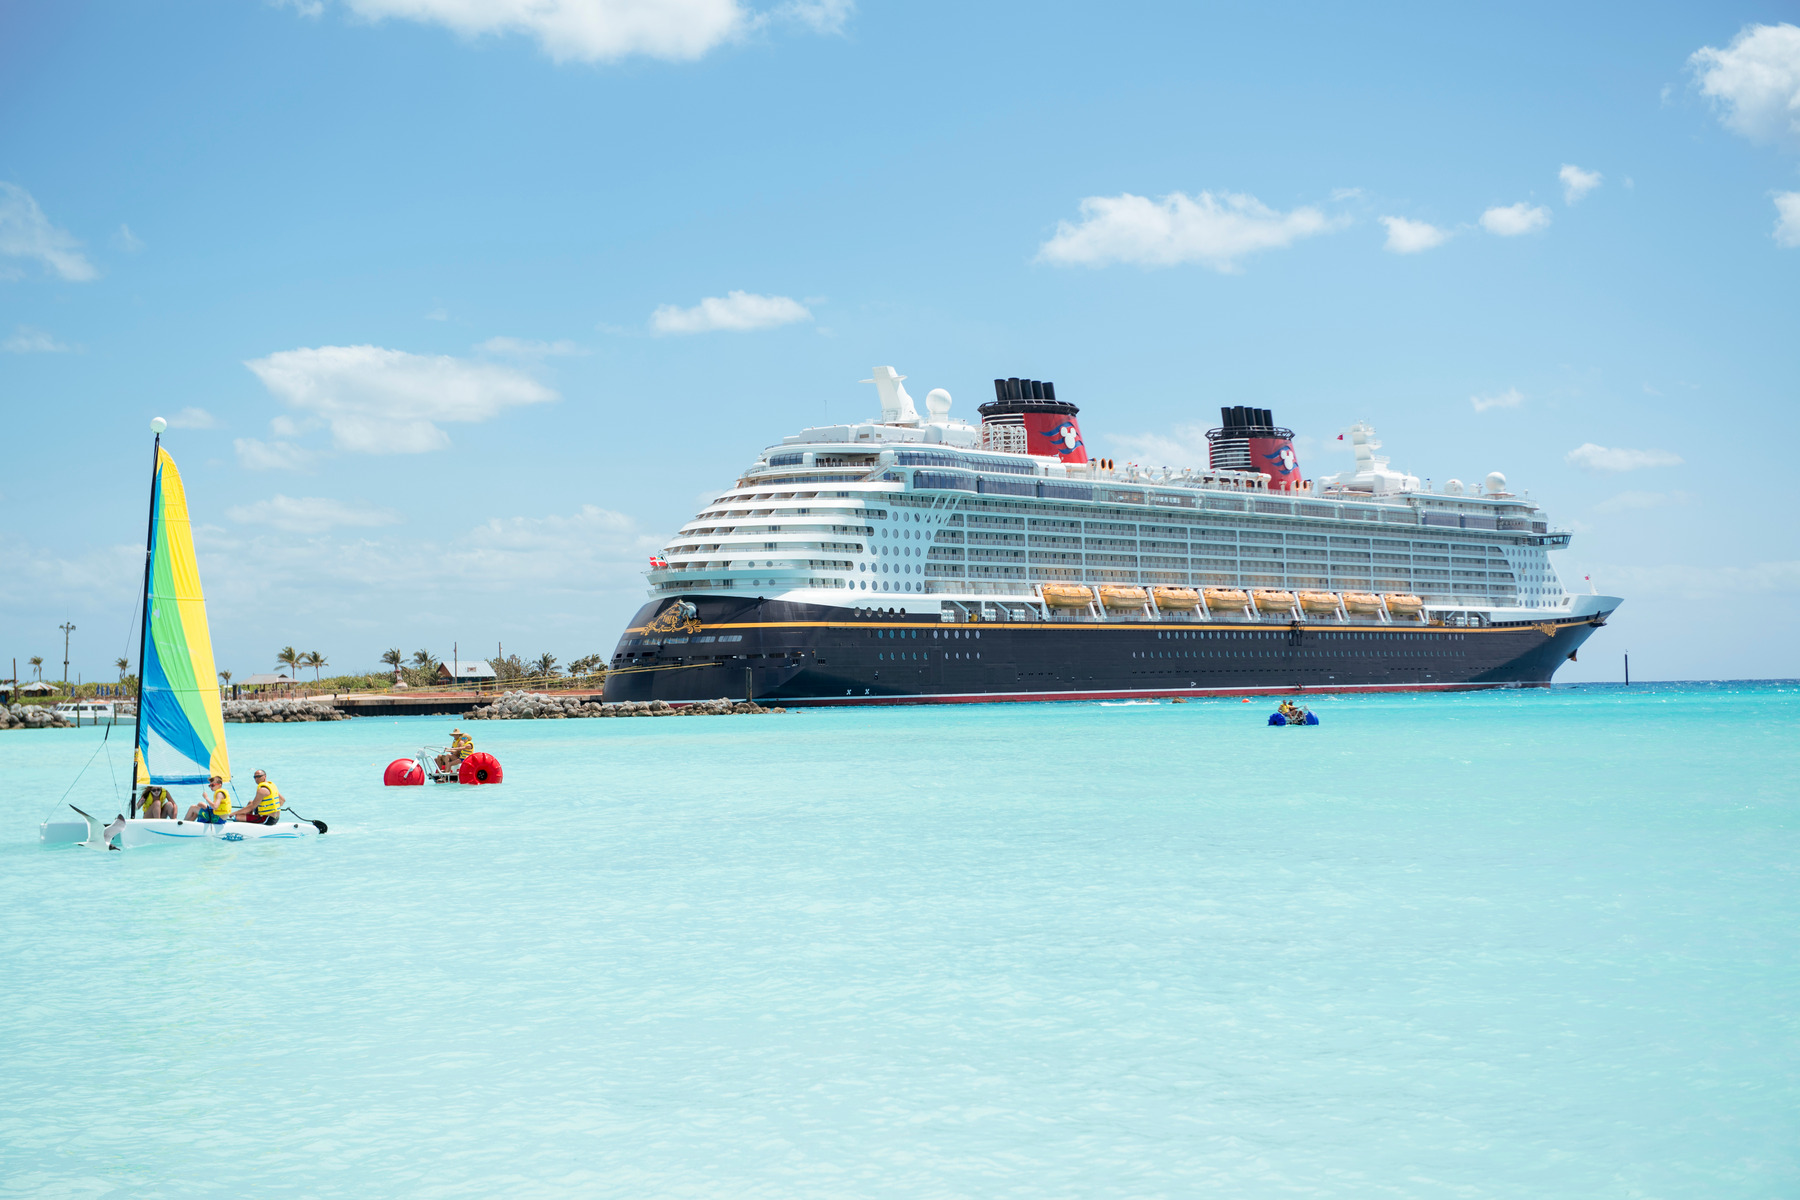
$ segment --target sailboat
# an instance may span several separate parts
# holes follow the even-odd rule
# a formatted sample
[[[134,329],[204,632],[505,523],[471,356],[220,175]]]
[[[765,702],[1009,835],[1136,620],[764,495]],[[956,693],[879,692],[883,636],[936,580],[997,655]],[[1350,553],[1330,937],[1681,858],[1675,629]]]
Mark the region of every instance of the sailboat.
[[[268,838],[295,838],[327,832],[324,822],[285,821],[272,825],[234,821],[221,824],[137,816],[146,789],[151,786],[207,785],[210,775],[231,779],[219,688],[184,488],[176,464],[159,442],[166,423],[160,416],[150,423],[155,436],[140,638],[139,699],[135,729],[130,812],[105,823],[77,808],[81,821],[49,820],[40,827],[40,839],[46,843],[73,842],[94,849],[120,849],[184,841],[240,841]]]

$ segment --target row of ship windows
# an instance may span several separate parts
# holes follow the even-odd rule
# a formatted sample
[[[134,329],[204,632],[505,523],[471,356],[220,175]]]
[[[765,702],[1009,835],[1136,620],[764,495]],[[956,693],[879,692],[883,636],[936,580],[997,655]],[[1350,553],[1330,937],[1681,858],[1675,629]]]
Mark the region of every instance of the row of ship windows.
[[[1057,531],[1168,539],[1209,538],[1224,541],[1258,542],[1278,546],[1406,546],[1406,541],[1335,534],[1243,529],[1198,528],[1113,521],[1013,517],[1000,515],[904,511],[881,509],[820,509],[820,513],[839,513],[873,520],[926,521],[932,523],[1005,529]],[[733,519],[749,516],[801,515],[814,510],[745,510],[711,509],[698,514],[693,520]],[[742,503],[769,498],[759,496],[738,501]],[[1449,543],[1436,543],[1434,548],[1449,549]],[[813,493],[805,493],[798,498],[809,498]]]
[[[1019,547],[1135,551],[1148,553],[1201,554],[1250,558],[1260,552],[1273,561],[1289,560],[1366,562],[1403,563],[1407,561],[1502,566],[1511,564],[1498,548],[1488,547],[1486,557],[1471,557],[1468,552],[1482,549],[1469,546],[1460,557],[1441,553],[1448,548],[1436,543],[1417,543],[1408,554],[1404,543],[1374,552],[1333,547],[1331,551],[1298,547],[1286,548],[1252,545],[1131,541],[1115,538],[1072,538],[1033,536],[1028,542],[1025,535],[971,531],[966,538],[971,543]],[[769,526],[765,529],[744,529],[737,536],[755,536],[759,533],[824,532],[823,527],[792,527]],[[930,536],[925,530],[880,528],[880,537],[926,540]],[[962,542],[962,534],[945,530],[938,536],[945,542]],[[831,531],[874,534],[874,530],[840,525]],[[671,546],[669,553],[697,552],[701,545]],[[684,535],[690,537],[730,531],[690,530]],[[778,543],[764,543],[770,549]]]

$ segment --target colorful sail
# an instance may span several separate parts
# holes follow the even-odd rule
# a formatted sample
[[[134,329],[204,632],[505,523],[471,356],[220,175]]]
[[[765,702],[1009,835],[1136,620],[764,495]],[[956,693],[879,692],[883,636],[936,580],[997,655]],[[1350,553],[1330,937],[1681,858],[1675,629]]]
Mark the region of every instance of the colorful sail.
[[[149,781],[158,784],[204,783],[212,773],[230,779],[219,689],[184,489],[172,456],[160,449],[153,495],[150,585],[145,601],[146,636],[142,668],[138,752],[149,766]]]

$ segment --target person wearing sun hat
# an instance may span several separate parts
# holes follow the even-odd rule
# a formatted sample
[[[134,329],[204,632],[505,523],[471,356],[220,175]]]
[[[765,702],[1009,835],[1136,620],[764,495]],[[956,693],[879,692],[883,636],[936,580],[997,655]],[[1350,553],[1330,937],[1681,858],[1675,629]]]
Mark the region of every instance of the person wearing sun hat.
[[[472,739],[457,727],[451,731],[452,742],[449,749],[436,760],[437,770],[444,771],[456,769],[466,757],[473,753],[474,747]]]

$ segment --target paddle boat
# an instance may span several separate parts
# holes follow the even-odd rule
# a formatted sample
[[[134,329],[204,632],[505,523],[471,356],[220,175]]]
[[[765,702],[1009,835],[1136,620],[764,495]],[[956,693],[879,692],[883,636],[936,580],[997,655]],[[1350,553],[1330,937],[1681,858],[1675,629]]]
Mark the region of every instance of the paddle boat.
[[[1319,725],[1319,718],[1309,710],[1284,700],[1275,713],[1270,714],[1267,724],[1272,726],[1305,725]]]
[[[428,779],[435,783],[454,783],[473,786],[500,784],[503,780],[503,770],[497,758],[486,752],[471,752],[459,758],[455,756],[454,747],[435,749],[423,747],[414,757],[395,759],[384,769],[383,782],[385,786],[422,786]]]

